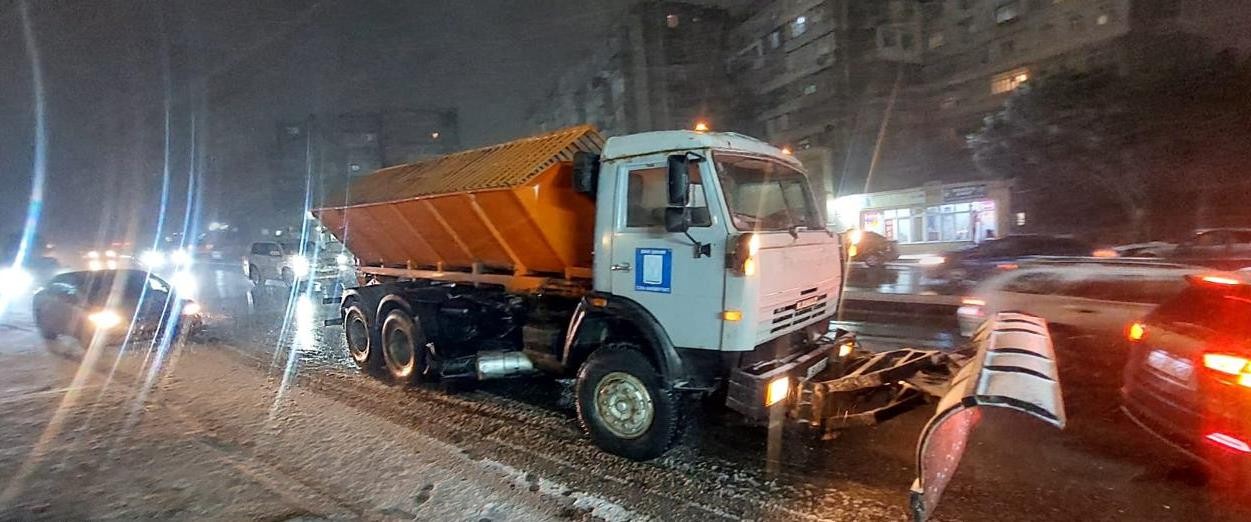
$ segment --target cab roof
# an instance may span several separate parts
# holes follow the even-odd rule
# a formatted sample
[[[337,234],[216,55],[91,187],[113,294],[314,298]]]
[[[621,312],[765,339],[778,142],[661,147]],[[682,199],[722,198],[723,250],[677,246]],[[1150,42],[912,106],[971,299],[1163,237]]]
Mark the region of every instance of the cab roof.
[[[772,145],[741,134],[729,132],[705,132],[685,130],[647,132],[608,138],[603,149],[602,157],[607,160],[664,152],[698,149],[714,149],[734,151],[771,156],[786,162],[798,169],[802,166],[798,160]]]

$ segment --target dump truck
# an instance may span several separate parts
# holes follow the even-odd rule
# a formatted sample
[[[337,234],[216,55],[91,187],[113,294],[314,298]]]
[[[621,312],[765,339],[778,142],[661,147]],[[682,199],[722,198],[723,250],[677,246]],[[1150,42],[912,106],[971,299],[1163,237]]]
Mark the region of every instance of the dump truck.
[[[573,379],[577,417],[590,439],[604,451],[644,461],[662,455],[676,443],[696,404],[720,404],[751,422],[777,429],[796,424],[828,438],[839,430],[877,423],[936,399],[940,410],[921,435],[912,503],[918,518],[927,517],[949,479],[981,406],[1013,407],[1061,427],[1065,422],[1050,340],[1042,320],[1012,313],[992,318],[967,350],[952,353],[908,349],[877,353],[861,348],[850,333],[829,328],[839,308],[847,262],[839,235],[828,229],[801,163],[782,149],[740,134],[690,131],[649,132],[603,139],[593,128],[583,126],[387,168],[359,179],[313,215],[356,256],[359,285],[342,292],[339,316],[326,324],[342,325],[350,357],[361,368],[403,382],[492,379],[528,375]]]

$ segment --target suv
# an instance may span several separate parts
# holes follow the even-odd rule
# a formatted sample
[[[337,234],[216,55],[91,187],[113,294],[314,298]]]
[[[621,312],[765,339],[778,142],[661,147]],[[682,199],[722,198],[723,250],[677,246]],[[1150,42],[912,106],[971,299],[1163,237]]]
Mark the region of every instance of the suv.
[[[1233,479],[1233,485],[1245,493],[1251,485],[1251,409],[1251,278],[1241,274],[1190,276],[1188,287],[1176,297],[1164,303],[1140,321],[1129,325],[1126,332],[1131,344],[1122,391],[1123,409],[1140,426],[1208,465],[1220,475]]]
[[[263,241],[252,243],[249,253],[244,260],[245,273],[254,285],[261,286],[270,280],[278,280],[290,286],[301,280],[307,279],[312,267],[309,257],[313,250],[311,243],[306,244],[302,254],[299,243],[286,243]]]
[[[1119,339],[1126,324],[1144,315],[1156,306],[1179,293],[1186,287],[1185,276],[1200,273],[1203,269],[1164,264],[1104,262],[1027,263],[1018,269],[1004,271],[980,284],[963,301],[956,313],[962,335],[971,336],[982,322],[999,312],[1016,311],[1045,318],[1053,329],[1100,336],[1105,339]]]

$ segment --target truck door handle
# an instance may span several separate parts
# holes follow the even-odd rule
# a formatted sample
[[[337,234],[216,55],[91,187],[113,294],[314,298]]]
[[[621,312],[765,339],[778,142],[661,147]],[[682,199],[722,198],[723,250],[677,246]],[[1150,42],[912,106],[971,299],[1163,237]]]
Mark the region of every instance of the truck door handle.
[[[621,263],[619,264],[613,264],[610,266],[610,270],[613,271],[629,272],[631,269],[631,265],[628,263]]]

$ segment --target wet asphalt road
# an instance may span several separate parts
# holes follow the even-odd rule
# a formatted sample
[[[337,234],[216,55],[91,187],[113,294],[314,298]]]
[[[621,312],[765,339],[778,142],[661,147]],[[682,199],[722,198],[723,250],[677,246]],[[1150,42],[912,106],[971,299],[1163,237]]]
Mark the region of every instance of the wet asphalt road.
[[[535,379],[504,380],[461,389],[401,388],[359,373],[347,358],[339,327],[321,327],[323,317],[335,308],[306,297],[294,296],[283,286],[252,288],[232,264],[199,268],[201,300],[209,314],[209,327],[195,351],[217,353],[229,363],[266,372],[270,381],[401,426],[415,437],[430,438],[455,447],[472,459],[488,459],[570,490],[592,493],[640,516],[677,520],[760,519],[785,520],[901,520],[914,467],[913,445],[929,413],[924,407],[879,427],[846,432],[834,441],[822,441],[802,432],[788,432],[782,440],[782,461],[775,471],[765,467],[767,435],[760,429],[736,425],[732,417],[702,414],[687,431],[683,446],[652,463],[630,462],[598,452],[579,432],[570,396],[570,383]],[[1061,367],[1072,426],[1062,433],[1013,414],[988,415],[936,517],[943,520],[1246,520],[1251,514],[1211,490],[1193,467],[1138,431],[1115,411],[1115,361],[1088,355],[1105,348],[1080,340],[1056,340],[1062,361],[1098,360],[1096,364],[1068,364]],[[844,327],[865,332],[867,342],[891,346],[911,341],[931,347],[959,341],[950,335],[954,325],[943,319],[880,322],[850,314]]]

